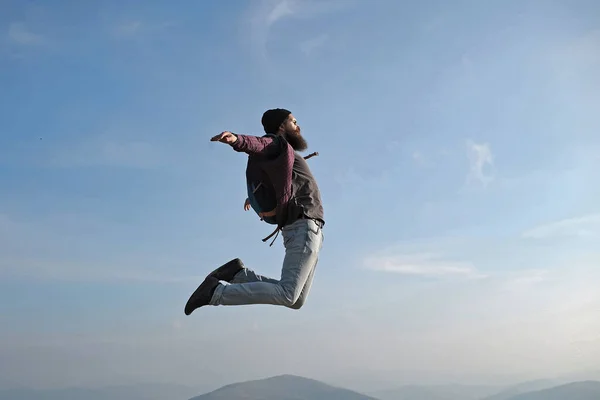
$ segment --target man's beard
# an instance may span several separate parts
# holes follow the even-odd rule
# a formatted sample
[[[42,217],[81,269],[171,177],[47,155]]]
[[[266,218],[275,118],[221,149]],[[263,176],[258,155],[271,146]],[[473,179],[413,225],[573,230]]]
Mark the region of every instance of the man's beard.
[[[290,145],[295,151],[305,151],[308,147],[307,143],[302,135],[299,126],[296,131],[289,131],[285,132],[283,136]]]

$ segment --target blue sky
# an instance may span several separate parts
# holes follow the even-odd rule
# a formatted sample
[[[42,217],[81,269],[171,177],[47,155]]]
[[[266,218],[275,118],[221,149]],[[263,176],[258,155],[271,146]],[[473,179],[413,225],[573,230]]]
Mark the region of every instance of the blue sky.
[[[59,386],[154,381],[204,385],[284,373],[297,373],[359,388],[400,379],[428,381],[520,379],[589,370],[600,363],[598,308],[600,221],[600,93],[600,6],[592,1],[449,2],[234,0],[226,2],[99,2],[93,5],[68,0],[50,4],[3,1],[0,22],[0,333],[0,385]],[[327,221],[323,251],[310,298],[300,312],[268,306],[204,309],[188,318],[183,315],[184,302],[206,273],[235,256],[264,274],[278,276],[283,255],[281,239],[271,248],[259,240],[272,230],[243,208],[245,157],[208,138],[224,130],[261,135],[260,115],[269,107],[288,107],[299,120],[311,150],[321,154],[308,161],[321,187]]]

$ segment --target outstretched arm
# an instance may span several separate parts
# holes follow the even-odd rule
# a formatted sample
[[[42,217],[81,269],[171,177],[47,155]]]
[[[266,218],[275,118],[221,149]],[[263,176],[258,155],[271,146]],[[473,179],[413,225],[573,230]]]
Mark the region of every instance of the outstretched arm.
[[[281,151],[283,144],[279,138],[270,136],[262,137],[247,135],[236,134],[226,131],[213,137],[210,141],[217,141],[231,145],[234,150],[240,152],[244,152],[251,155],[272,156],[278,155]]]

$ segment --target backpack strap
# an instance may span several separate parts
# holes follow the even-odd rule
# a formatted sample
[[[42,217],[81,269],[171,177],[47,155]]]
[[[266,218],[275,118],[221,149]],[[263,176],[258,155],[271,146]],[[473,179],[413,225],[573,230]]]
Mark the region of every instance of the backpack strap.
[[[275,235],[275,236],[269,246],[271,247],[276,239],[277,239],[278,235],[281,230],[280,226],[279,228],[278,226],[271,234],[261,240],[264,242],[268,241],[267,240]]]

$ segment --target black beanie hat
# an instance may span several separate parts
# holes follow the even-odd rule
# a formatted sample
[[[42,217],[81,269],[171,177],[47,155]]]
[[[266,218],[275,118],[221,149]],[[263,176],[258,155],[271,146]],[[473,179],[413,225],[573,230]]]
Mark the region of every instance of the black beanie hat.
[[[265,112],[262,117],[261,122],[263,126],[265,133],[269,134],[276,134],[278,130],[280,125],[285,121],[291,112],[288,110],[280,108],[275,109],[270,109]]]

